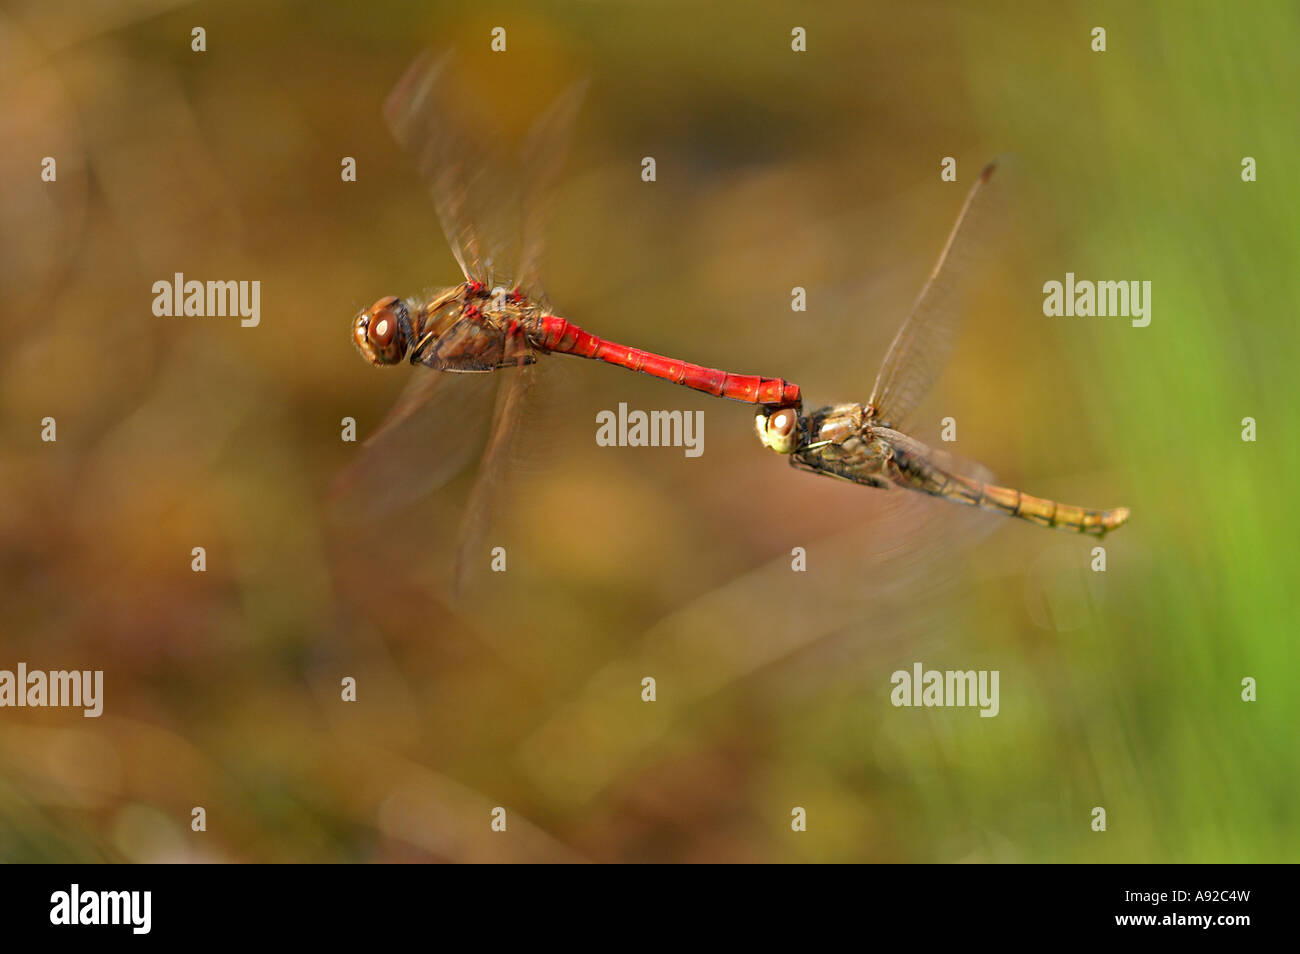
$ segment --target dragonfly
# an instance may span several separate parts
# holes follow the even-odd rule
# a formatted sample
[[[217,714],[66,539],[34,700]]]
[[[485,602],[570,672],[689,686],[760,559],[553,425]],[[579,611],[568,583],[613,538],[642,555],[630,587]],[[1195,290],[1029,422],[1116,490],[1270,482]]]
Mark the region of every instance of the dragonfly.
[[[956,296],[962,265],[968,263],[979,233],[978,222],[989,215],[990,185],[999,164],[997,160],[985,167],[970,190],[936,264],[886,354],[867,404],[847,403],[823,407],[805,415],[799,407],[765,409],[756,415],[755,426],[762,445],[788,457],[793,467],[879,489],[901,488],[1029,521],[1038,525],[1100,536],[1123,525],[1130,516],[1129,508],[1091,509],[1037,497],[958,472],[949,454],[935,451],[905,432],[908,417],[929,391],[951,351],[960,312]]]
[[[513,277],[485,244],[468,202],[473,186],[464,148],[445,110],[446,84],[440,83],[445,61],[420,58],[392,92],[384,111],[396,138],[415,156],[433,197],[443,231],[465,280],[430,296],[406,300],[388,294],[355,316],[352,322],[352,338],[364,360],[381,367],[405,362],[441,372],[480,373],[535,363],[540,354],[559,353],[599,360],[719,397],[776,407],[800,405],[800,388],[784,379],[726,372],[617,343],[590,333],[552,312],[537,278],[541,235],[526,235],[521,263]],[[565,151],[569,129],[582,87],[559,99],[530,136],[529,150],[547,148],[556,155]],[[534,194],[551,189],[559,156],[528,156],[527,161],[541,168],[529,186]],[[537,230],[536,210],[546,206],[546,194],[525,195],[525,229]]]
[[[508,455],[539,359],[554,353],[597,360],[718,397],[773,408],[802,407],[800,387],[784,379],[723,371],[617,343],[587,331],[553,311],[539,280],[545,225],[584,88],[579,83],[539,116],[523,143],[520,161],[509,165],[473,132],[476,117],[462,100],[452,67],[454,56],[425,54],[415,61],[387,98],[382,112],[395,139],[411,154],[432,198],[443,235],[462,273],[460,282],[411,299],[386,294],[351,320],[351,339],[366,362],[380,367],[410,364],[419,370],[355,463],[338,482],[335,495],[361,481],[374,497],[413,498],[441,483],[464,465],[470,403],[482,404],[483,378],[508,377],[498,394],[475,486],[462,521],[459,568],[475,545],[491,489]],[[427,460],[417,482],[404,494],[391,494],[391,459],[394,453],[409,454],[414,444]]]

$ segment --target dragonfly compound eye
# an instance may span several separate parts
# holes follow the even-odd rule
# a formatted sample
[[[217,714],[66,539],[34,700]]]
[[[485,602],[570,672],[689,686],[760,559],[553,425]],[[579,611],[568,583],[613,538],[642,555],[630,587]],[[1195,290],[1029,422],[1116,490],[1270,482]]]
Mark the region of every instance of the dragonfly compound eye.
[[[778,453],[789,454],[795,450],[799,437],[798,412],[790,407],[769,413],[760,413],[756,419],[756,425],[760,439],[764,445]]]
[[[375,365],[392,365],[401,361],[407,351],[409,320],[405,304],[392,295],[379,300],[354,320],[353,333],[354,342],[366,360]]]

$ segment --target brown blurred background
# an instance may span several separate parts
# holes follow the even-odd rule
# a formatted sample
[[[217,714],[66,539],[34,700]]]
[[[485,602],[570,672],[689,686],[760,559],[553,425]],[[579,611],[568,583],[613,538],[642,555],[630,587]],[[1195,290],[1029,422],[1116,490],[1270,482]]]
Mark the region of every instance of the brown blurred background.
[[[7,3],[0,12],[0,283],[3,287],[0,667],[104,669],[106,711],[0,709],[0,859],[11,861],[1213,861],[1296,860],[1294,701],[1278,683],[1295,669],[1292,504],[1283,495],[1297,455],[1282,433],[1294,415],[1296,184],[1282,179],[1295,160],[1296,11],[1280,2],[1230,14],[1214,4],[1020,6],[646,3],[461,4]],[[447,592],[451,553],[472,470],[386,522],[366,524],[330,508],[329,486],[360,450],[338,438],[346,415],[369,434],[414,372],[368,368],[349,345],[348,320],[374,299],[455,282],[458,273],[411,160],[389,137],[379,107],[410,61],[424,48],[459,50],[497,122],[512,137],[575,79],[590,78],[551,228],[546,285],[559,313],[614,339],[699,362],[796,380],[812,403],[866,399],[883,353],[934,260],[973,175],[995,154],[1018,156],[1013,236],[981,275],[956,356],[929,402],[917,437],[934,441],[942,416],[958,418],[958,452],[993,467],[1002,483],[1084,506],[1132,506],[1132,524],[1106,540],[1108,572],[1087,571],[1094,541],[796,473],[755,441],[750,410],[598,364],[555,356],[488,539],[508,550],[507,573],[480,572],[458,603]],[[1064,276],[1154,281],[1153,324],[1043,317],[1041,283]],[[890,672],[925,667],[1001,671],[1001,714],[889,706]],[[705,410],[705,453],[595,446],[595,412],[629,406]],[[261,281],[261,323],[153,316],[153,282],[186,278]],[[1239,701],[1244,676],[1262,680],[1258,703]],[[1243,155],[1259,158],[1259,182],[1240,181]],[[1260,420],[1259,443],[1239,439],[1245,415]],[[957,158],[959,182],[939,181],[943,156]],[[1089,30],[1107,27],[1108,52],[1091,52]],[[807,548],[808,572],[790,572],[791,548]],[[492,807],[508,810],[507,833],[489,831]],[[1088,829],[1096,805],[1111,816],[1105,835]],[[343,677],[358,679],[358,702],[339,701]],[[40,181],[42,157],[57,157],[57,183]],[[790,311],[792,287],[808,289],[808,312]],[[342,157],[357,158],[358,182],[340,181]],[[657,158],[657,182],[640,181],[641,157]],[[658,702],[641,702],[642,677],[658,679]],[[808,832],[791,832],[792,807],[808,809]],[[507,53],[488,52],[495,26],[507,29]],[[807,29],[808,52],[790,51],[792,27]],[[57,419],[57,443],[40,441],[42,418]],[[207,832],[190,831],[192,807],[207,809]],[[193,547],[206,548],[207,572],[190,571]],[[193,27],[206,29],[207,52],[191,52]]]

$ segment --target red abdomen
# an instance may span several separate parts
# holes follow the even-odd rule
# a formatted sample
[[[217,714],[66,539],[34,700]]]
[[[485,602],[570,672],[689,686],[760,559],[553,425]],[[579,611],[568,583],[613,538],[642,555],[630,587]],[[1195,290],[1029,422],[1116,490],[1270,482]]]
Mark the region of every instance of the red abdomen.
[[[704,393],[752,404],[780,406],[799,406],[802,400],[799,387],[782,379],[729,373],[615,343],[591,334],[563,318],[545,314],[538,321],[538,340],[534,343],[543,350],[599,360],[676,383]]]

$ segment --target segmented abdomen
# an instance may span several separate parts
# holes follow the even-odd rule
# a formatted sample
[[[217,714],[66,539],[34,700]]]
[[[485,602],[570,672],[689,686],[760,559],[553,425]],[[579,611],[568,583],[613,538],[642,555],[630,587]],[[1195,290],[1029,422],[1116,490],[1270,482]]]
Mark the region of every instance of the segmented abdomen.
[[[739,375],[705,367],[619,344],[589,333],[565,319],[545,314],[538,319],[536,345],[543,350],[598,360],[667,380],[698,391],[747,403],[797,408],[802,401],[799,387],[782,379],[750,375]]]
[[[1124,524],[1130,516],[1130,510],[1124,507],[1105,510],[1083,508],[1029,495],[1018,490],[985,483],[960,475],[950,473],[932,462],[895,447],[890,478],[901,486],[970,506],[1029,521],[1040,526],[1060,528],[1082,533],[1100,536]]]

